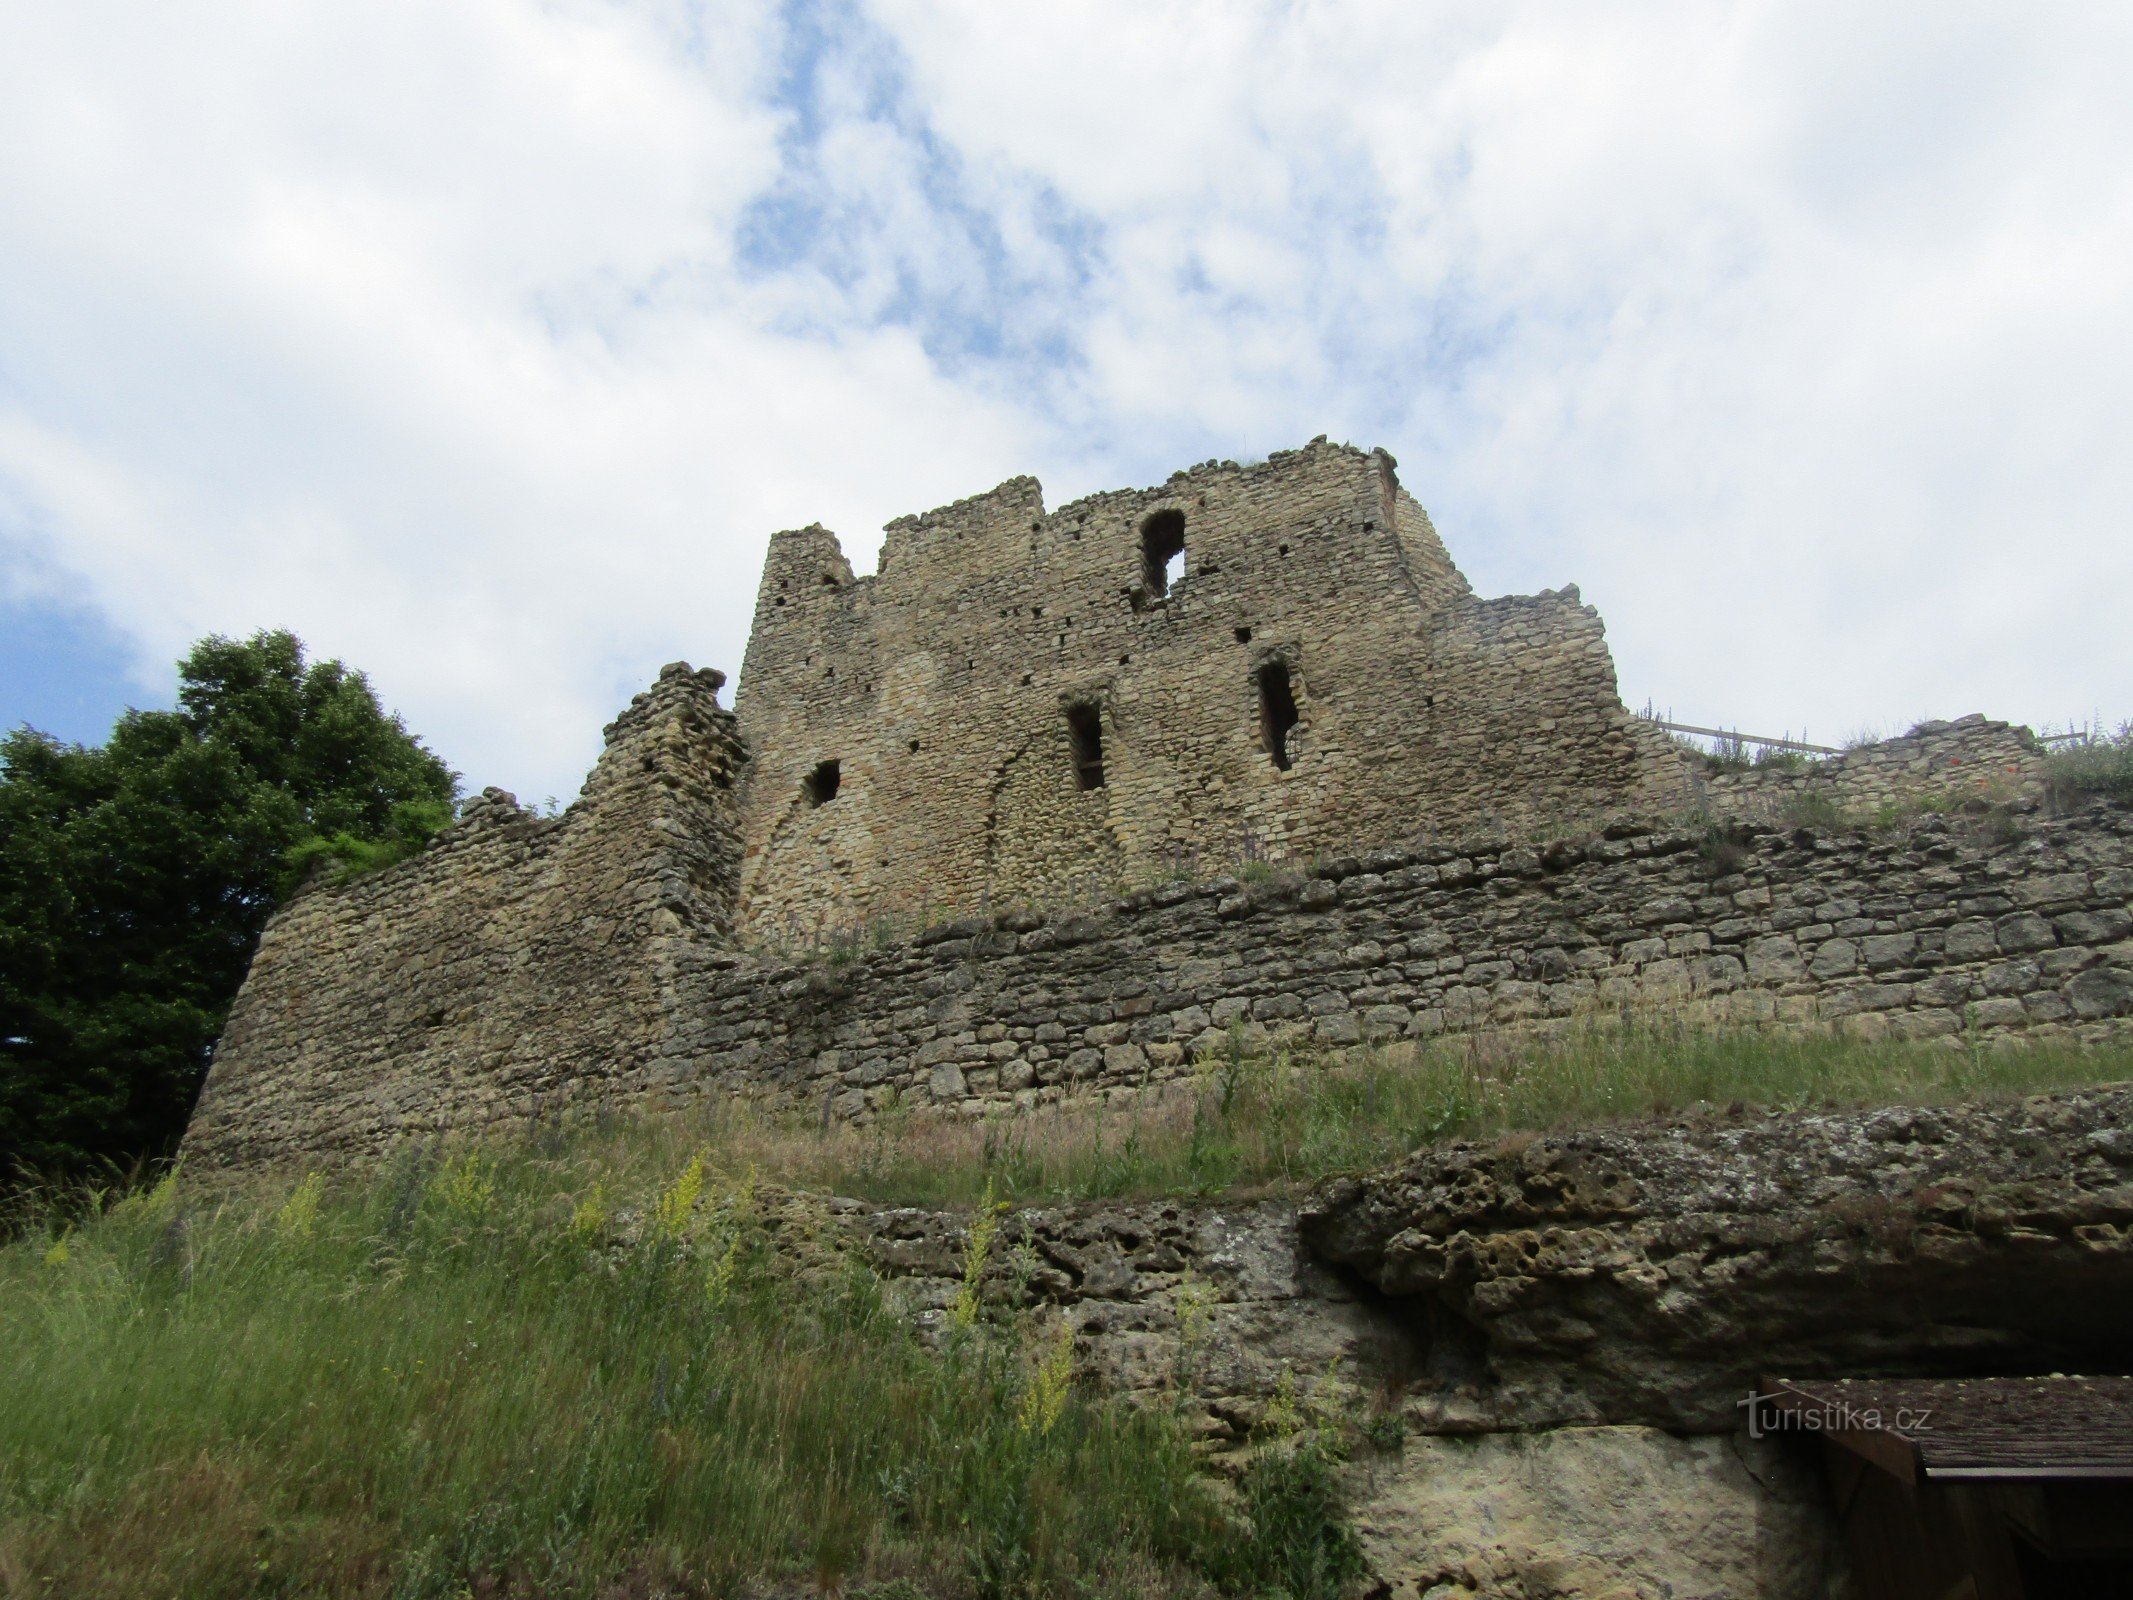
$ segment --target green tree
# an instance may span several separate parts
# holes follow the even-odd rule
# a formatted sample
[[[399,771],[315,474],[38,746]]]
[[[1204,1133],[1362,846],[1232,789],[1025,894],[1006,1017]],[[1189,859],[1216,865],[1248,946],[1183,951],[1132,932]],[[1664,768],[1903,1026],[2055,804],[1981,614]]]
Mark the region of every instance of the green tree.
[[[221,1026],[268,915],[322,855],[362,868],[409,852],[450,818],[457,778],[379,705],[365,678],[334,659],[307,664],[301,642],[288,632],[263,632],[244,642],[209,637],[180,662],[179,710],[126,712],[103,747],[70,746],[26,727],[0,739],[0,1184],[34,1176],[66,1179],[169,1155],[181,1134]]]

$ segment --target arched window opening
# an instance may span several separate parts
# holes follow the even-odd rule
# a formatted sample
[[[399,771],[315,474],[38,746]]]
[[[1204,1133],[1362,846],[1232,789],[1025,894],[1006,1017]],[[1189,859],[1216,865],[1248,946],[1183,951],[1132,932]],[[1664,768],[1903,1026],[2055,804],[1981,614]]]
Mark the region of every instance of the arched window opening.
[[[820,762],[803,781],[803,793],[811,809],[819,807],[835,800],[841,785],[840,762],[833,759]]]
[[[1277,660],[1266,663],[1257,672],[1258,705],[1261,743],[1277,770],[1289,770],[1293,764],[1287,738],[1299,719],[1290,672],[1286,663]]]
[[[1086,791],[1104,787],[1105,781],[1103,761],[1100,707],[1084,703],[1067,707],[1066,713],[1072,762],[1077,788]]]
[[[1144,522],[1141,532],[1142,577],[1144,590],[1151,598],[1168,596],[1174,583],[1185,575],[1185,520],[1182,511],[1170,509],[1154,513]]]

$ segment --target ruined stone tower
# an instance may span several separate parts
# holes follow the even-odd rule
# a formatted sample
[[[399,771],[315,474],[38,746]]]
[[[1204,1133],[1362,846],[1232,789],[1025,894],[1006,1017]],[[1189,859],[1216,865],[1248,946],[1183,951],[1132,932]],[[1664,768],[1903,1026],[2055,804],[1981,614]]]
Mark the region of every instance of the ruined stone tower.
[[[1251,467],[1207,463],[1152,489],[1100,493],[1048,513],[1033,478],[888,526],[876,576],[855,577],[835,535],[817,526],[773,537],[735,706],[752,761],[742,800],[742,928],[767,937],[811,936],[883,913],[903,918],[1099,895],[1164,872],[1204,876],[1253,857],[1296,857],[1495,821],[1508,824],[1681,799],[1682,762],[1621,706],[1599,616],[1570,588],[1529,597],[1477,600],[1419,506],[1399,485],[1391,455],[1318,441]]]

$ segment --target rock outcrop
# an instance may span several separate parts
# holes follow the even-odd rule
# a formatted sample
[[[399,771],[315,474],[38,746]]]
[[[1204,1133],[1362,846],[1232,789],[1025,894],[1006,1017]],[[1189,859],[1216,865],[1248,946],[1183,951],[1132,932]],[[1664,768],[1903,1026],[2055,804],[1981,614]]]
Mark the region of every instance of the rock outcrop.
[[[1428,1150],[1391,1171],[1331,1184],[1303,1214],[1302,1236],[1315,1256],[1345,1265],[1404,1306],[1427,1340],[1442,1387],[1415,1397],[1417,1420],[1433,1432],[1639,1422],[1687,1432],[1727,1429],[1759,1376],[1916,1375],[2126,1370],[2133,1362],[2133,1088],[2123,1086],[2007,1102],[1591,1129]]]
[[[1329,1182],[1307,1200],[1102,1202],[1022,1209],[1000,1218],[980,1281],[989,1303],[1071,1326],[1083,1376],[1142,1402],[1180,1408],[1216,1456],[1249,1448],[1270,1421],[1377,1420],[1349,1468],[1350,1510],[1379,1594],[1390,1600],[1725,1600],[1745,1596],[1801,1600],[1845,1593],[1845,1559],[1816,1454],[1797,1437],[1750,1437],[1740,1403],[1764,1376],[1993,1374],[2057,1370],[2133,1372],[2133,1085],[2001,1101],[1866,1111],[1716,1116],[1447,1144],[1378,1174]],[[971,1214],[785,1195],[768,1213],[789,1240],[836,1238],[891,1282],[924,1328],[943,1329],[964,1278]]]

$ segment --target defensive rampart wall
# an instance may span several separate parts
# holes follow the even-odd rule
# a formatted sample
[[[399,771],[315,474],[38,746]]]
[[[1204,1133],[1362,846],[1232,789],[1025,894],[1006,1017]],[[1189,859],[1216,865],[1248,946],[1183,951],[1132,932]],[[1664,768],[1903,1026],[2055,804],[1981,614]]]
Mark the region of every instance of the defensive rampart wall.
[[[2046,789],[2045,748],[2029,729],[1973,714],[1953,720],[1921,723],[1902,736],[1860,745],[1825,760],[1796,763],[1771,762],[1695,774],[1702,804],[1718,815],[1768,822],[1802,814],[1802,801],[1818,801],[1824,810],[1860,818],[1927,799],[1946,806],[1975,800],[1988,805],[2039,797]]]
[[[943,924],[873,953],[779,961],[730,949],[670,858],[609,874],[596,902],[563,865],[566,848],[597,860],[603,819],[479,821],[452,844],[376,883],[315,891],[277,921],[227,1036],[187,1150],[202,1165],[368,1153],[404,1136],[525,1120],[581,1104],[648,1109],[708,1096],[751,1095],[864,1118],[892,1097],[966,1115],[1131,1088],[1186,1072],[1195,1052],[1227,1043],[1345,1046],[1481,1028],[1535,1028],[1643,1008],[1710,1023],[1823,1026],[1898,1038],[2106,1037],[2133,1016],[2133,810],[2100,804],[2068,818],[2029,818],[2015,833],[1983,820],[1930,816],[1889,834],[1612,828],[1609,836],[1540,845],[1486,841],[1381,850],[1273,881],[1166,885],[1085,910],[1001,914]],[[510,886],[478,905],[453,899],[454,852],[495,860]],[[731,856],[707,859],[694,881],[712,887]]]
[[[541,817],[490,789],[420,856],[346,885],[314,884],[271,921],[232,1011],[183,1147],[195,1167],[248,1165],[322,1151],[369,1149],[385,1138],[462,1129],[529,1115],[537,1107],[622,1098],[663,1046],[680,949],[728,937],[739,855],[729,792],[741,757],[729,714],[714,703],[721,674],[672,667],[607,730],[607,746],[579,801],[559,817]]]

